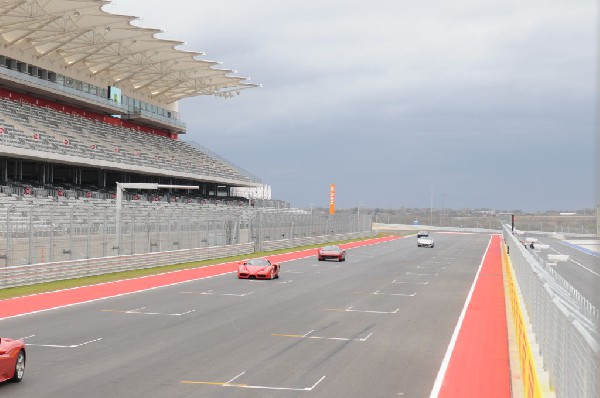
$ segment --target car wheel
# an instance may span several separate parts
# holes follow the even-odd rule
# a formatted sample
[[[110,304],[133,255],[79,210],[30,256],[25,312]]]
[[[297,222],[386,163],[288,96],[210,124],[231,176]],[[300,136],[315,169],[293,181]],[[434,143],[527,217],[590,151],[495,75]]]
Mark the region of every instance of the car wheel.
[[[270,272],[270,278],[268,279],[273,280],[274,278],[274,273],[272,269]]]
[[[26,359],[25,354],[23,350],[21,350],[18,355],[17,358],[15,366],[15,370],[14,375],[11,381],[16,382],[20,382],[24,376]]]

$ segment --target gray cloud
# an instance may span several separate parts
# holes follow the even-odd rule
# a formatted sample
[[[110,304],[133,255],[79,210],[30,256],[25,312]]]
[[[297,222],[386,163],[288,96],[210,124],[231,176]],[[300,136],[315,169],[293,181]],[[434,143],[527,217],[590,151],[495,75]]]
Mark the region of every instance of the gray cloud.
[[[361,201],[367,206],[429,206],[430,184],[434,184],[437,204],[444,194],[446,207],[461,206],[534,209],[590,207],[594,201],[594,117],[596,32],[594,1],[580,0],[577,7],[567,0],[427,1],[420,2],[376,1],[257,1],[201,2],[170,0],[167,13],[162,1],[120,0],[106,10],[143,16],[140,25],[165,29],[164,37],[187,41],[186,49],[208,52],[205,58],[223,61],[223,67],[237,70],[263,86],[229,100],[214,98],[189,98],[180,104],[189,128],[186,139],[196,140],[266,180],[276,196],[299,206],[327,204],[329,182],[337,183],[339,206],[350,207]]]

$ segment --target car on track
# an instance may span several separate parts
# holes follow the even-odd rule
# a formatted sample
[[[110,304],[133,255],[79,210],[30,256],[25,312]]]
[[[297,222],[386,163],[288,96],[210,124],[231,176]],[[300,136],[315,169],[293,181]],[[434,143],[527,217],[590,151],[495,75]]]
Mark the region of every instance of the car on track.
[[[26,351],[24,342],[21,340],[15,340],[7,338],[0,338],[0,382],[10,381],[15,382],[20,382],[24,375],[26,359]]]
[[[417,235],[417,243],[418,247],[428,247],[433,248],[434,246],[434,238],[426,231],[419,231]]]
[[[317,256],[319,261],[323,261],[329,259],[336,259],[340,262],[345,261],[346,257],[346,250],[334,245],[329,245],[331,246],[326,246],[319,249]]]
[[[237,275],[239,279],[272,279],[279,278],[280,265],[276,263],[272,263],[269,259],[259,258],[257,259],[250,259],[240,264],[238,268]]]

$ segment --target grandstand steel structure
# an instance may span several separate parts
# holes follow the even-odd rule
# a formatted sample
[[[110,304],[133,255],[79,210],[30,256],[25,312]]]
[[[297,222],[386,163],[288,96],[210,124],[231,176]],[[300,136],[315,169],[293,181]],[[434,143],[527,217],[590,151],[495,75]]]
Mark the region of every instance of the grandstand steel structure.
[[[159,30],[131,25],[136,17],[107,13],[102,8],[110,1],[98,0],[3,0],[0,5],[0,185],[14,187],[15,192],[29,194],[40,189],[55,197],[74,191],[80,196],[114,197],[116,182],[163,183],[181,185],[200,185],[199,198],[229,197],[232,187],[260,187],[261,180],[208,151],[181,141],[178,137],[187,130],[178,111],[178,100],[201,95],[232,97],[242,90],[255,87],[246,77],[235,76],[235,71],[217,68],[218,62],[199,59],[204,53],[184,51],[175,48],[183,42],[155,38]]]

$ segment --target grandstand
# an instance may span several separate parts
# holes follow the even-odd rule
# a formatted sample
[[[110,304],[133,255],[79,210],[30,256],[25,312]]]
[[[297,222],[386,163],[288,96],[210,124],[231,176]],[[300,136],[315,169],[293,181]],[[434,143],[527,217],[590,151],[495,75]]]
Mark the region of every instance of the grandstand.
[[[181,185],[200,185],[199,192],[184,190],[168,192],[167,201],[184,197],[189,201],[209,203],[220,201],[243,204],[245,198],[232,196],[233,187],[256,188],[264,185],[259,179],[203,147],[182,141],[179,137],[187,132],[178,112],[178,100],[201,95],[231,97],[257,85],[249,83],[247,78],[235,76],[233,71],[214,67],[218,62],[196,59],[203,54],[181,51],[174,47],[183,43],[155,38],[159,30],[137,27],[130,23],[137,18],[107,13],[102,8],[108,1],[86,0],[54,0],[41,2],[33,0],[7,0],[0,3],[0,142],[0,191],[4,195],[113,199],[117,182],[150,182]],[[156,201],[165,197],[163,193],[131,192],[129,199]]]

